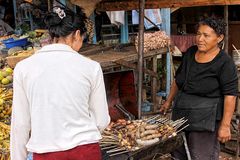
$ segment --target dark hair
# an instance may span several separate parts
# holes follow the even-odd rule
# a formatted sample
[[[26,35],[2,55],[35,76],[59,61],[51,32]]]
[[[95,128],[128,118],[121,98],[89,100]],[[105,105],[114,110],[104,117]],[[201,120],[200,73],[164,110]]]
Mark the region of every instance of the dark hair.
[[[54,37],[58,38],[61,37],[65,37],[70,34],[78,30],[80,30],[80,34],[83,35],[87,30],[85,24],[87,18],[85,14],[82,10],[82,8],[79,9],[78,14],[75,13],[69,9],[61,7],[53,7],[56,9],[60,8],[63,12],[64,11],[66,16],[60,18],[60,17],[57,13],[53,11],[47,14],[44,20],[50,35],[53,39]]]
[[[224,27],[226,27],[226,23],[221,19],[216,18],[212,17],[208,17],[208,18],[202,20],[197,24],[197,28],[199,28],[200,25],[206,25],[212,28],[218,36],[223,35],[225,35],[226,28]]]

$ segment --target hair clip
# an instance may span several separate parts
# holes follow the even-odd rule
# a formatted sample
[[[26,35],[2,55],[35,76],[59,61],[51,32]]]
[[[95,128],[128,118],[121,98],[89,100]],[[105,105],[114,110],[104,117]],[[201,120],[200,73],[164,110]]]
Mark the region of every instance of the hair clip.
[[[58,14],[59,18],[62,19],[67,16],[66,15],[66,14],[63,9],[59,8],[57,8],[57,10],[56,8],[54,12]]]

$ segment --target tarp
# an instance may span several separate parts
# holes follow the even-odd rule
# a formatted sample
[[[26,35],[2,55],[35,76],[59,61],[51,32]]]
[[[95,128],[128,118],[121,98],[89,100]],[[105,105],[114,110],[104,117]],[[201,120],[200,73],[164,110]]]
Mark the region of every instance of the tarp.
[[[85,10],[84,11],[88,17],[92,14],[96,7],[96,3],[97,4],[102,0],[70,0],[71,3],[81,7]]]

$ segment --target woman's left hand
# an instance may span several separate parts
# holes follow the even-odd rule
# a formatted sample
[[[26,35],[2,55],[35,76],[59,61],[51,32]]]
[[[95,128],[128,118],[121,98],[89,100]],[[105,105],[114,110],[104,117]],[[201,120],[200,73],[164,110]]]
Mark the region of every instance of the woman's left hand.
[[[231,135],[230,126],[222,125],[221,124],[218,130],[218,140],[223,143],[224,143],[230,140],[231,139]]]

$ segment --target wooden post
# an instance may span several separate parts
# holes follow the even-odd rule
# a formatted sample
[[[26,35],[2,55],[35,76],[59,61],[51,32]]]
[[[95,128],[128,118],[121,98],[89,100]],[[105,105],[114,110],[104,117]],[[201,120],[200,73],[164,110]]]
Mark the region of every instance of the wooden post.
[[[52,1],[48,0],[48,10],[50,13],[51,9],[51,2]]]
[[[15,21],[15,28],[17,25],[17,16],[16,15],[17,11],[17,7],[16,0],[13,0],[13,8]]]
[[[125,18],[124,25],[121,25],[121,43],[123,44],[128,43],[129,39],[128,23],[128,16],[127,11],[125,11],[124,16],[125,17],[124,20]]]
[[[228,5],[224,6],[224,19],[226,24],[227,24],[226,28],[225,39],[224,51],[229,54],[228,45],[229,47],[229,32],[228,17]]]
[[[170,8],[163,8],[165,9],[161,9],[161,13],[163,21],[162,28],[166,33],[170,38],[170,32],[171,24],[170,20],[171,16],[171,12]],[[168,51],[166,57],[166,95],[168,96],[170,91],[171,83],[171,56],[169,50]]]
[[[153,109],[154,114],[156,112],[158,108],[156,96],[157,94],[157,77],[152,77],[152,84],[151,88],[152,86],[151,92],[152,90],[151,96],[152,94]],[[157,73],[157,56],[154,56],[152,59],[152,66],[153,64],[152,69],[152,70]]]
[[[139,43],[138,50],[138,117],[140,120],[142,113],[141,115],[142,99],[142,85],[143,71],[142,73],[143,65],[143,60],[144,38],[144,12],[145,0],[139,0],[139,32],[139,36],[138,45]]]

